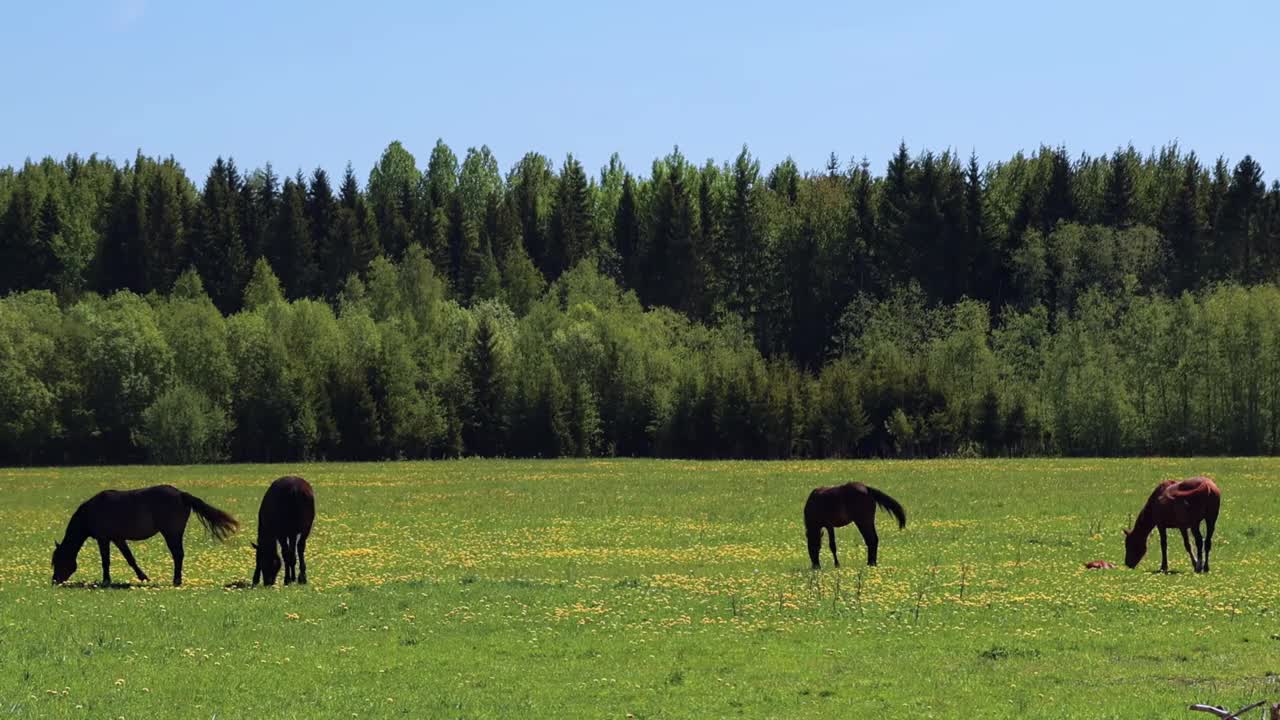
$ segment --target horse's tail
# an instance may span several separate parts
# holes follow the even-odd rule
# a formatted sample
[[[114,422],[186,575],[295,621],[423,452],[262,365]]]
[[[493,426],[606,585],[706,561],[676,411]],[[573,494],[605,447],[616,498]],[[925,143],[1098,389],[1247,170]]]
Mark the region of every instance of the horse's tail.
[[[906,522],[906,518],[905,511],[901,504],[888,495],[872,487],[867,487],[868,492],[875,501],[879,505],[897,518],[900,529],[905,528]]]
[[[181,496],[188,507],[195,512],[202,523],[216,539],[223,541],[238,530],[239,522],[228,513],[212,506],[195,496],[185,492],[181,492]]]

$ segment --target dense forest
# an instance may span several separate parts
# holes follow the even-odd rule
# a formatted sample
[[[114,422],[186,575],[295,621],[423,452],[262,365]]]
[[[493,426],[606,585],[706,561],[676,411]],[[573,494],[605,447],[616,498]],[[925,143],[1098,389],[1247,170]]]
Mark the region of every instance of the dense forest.
[[[362,188],[350,166],[338,180],[321,169],[280,178],[271,166],[246,172],[219,158],[198,187],[174,158],[42,160],[0,174],[0,463],[413,458],[467,455],[638,455],[760,458],[1018,454],[1279,453],[1280,434],[1280,183],[1267,187],[1253,158],[1207,163],[1173,145],[1145,155],[1128,146],[1100,158],[1047,147],[997,163],[900,147],[880,175],[864,161],[804,173],[790,159],[765,172],[745,148],[731,163],[692,164],[677,150],[637,174],[615,157],[594,177],[571,155],[559,164],[530,152],[503,174],[489,148],[469,149],[461,161],[440,141],[423,167],[399,142],[387,147]]]

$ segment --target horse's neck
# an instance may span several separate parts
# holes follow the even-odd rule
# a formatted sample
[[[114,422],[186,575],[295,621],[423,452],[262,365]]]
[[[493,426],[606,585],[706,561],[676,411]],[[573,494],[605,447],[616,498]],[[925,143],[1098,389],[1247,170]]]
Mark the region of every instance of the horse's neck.
[[[1132,533],[1143,536],[1149,535],[1155,526],[1155,508],[1156,500],[1153,496],[1143,508],[1135,520],[1135,524]]]
[[[77,553],[88,538],[88,533],[87,524],[82,513],[77,511],[72,517],[67,526],[61,545],[68,548],[70,552]]]

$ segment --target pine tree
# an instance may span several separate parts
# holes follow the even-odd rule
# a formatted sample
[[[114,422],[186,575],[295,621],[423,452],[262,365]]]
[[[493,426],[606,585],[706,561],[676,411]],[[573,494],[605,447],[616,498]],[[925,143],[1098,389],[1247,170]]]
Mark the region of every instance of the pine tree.
[[[755,298],[760,289],[759,264],[757,260],[764,240],[760,233],[758,203],[759,163],[750,154],[745,144],[734,162],[732,180],[733,190],[725,223],[726,252],[723,261],[722,275],[727,281],[724,300],[729,309],[745,317],[750,317],[756,305]]]
[[[311,233],[311,245],[315,252],[315,262],[318,275],[315,290],[329,300],[336,298],[347,275],[351,271],[350,267],[342,264],[341,245],[336,233],[336,218],[338,206],[327,174],[322,168],[317,167],[312,174],[306,198],[306,214]]]
[[[521,224],[521,233],[527,252],[535,264],[545,275],[548,264],[548,252],[552,243],[550,222],[551,210],[555,200],[555,180],[550,160],[536,153],[527,153],[512,171],[509,183]]]
[[[705,277],[701,259],[697,254],[697,240],[700,230],[696,191],[698,176],[689,166],[677,147],[660,165],[655,164],[655,198],[652,210],[652,235],[646,243],[646,302],[669,306],[696,318],[704,308]]]
[[[1075,205],[1072,187],[1072,168],[1064,147],[1051,150],[1045,149],[1042,154],[1047,155],[1050,167],[1048,182],[1040,215],[1042,232],[1050,233],[1059,222],[1072,222],[1075,217]]]
[[[1118,150],[1112,155],[1103,198],[1103,223],[1114,228],[1126,228],[1133,224],[1135,212],[1135,193],[1133,171],[1130,162],[1130,153],[1123,153]]]
[[[352,166],[347,164],[339,194],[334,243],[337,247],[337,265],[344,272],[351,272],[363,276],[374,259],[383,255],[377,237],[376,222],[361,193]]]
[[[1261,166],[1247,154],[1236,166],[1232,172],[1230,186],[1223,205],[1220,238],[1225,240],[1230,260],[1231,277],[1239,282],[1248,283],[1260,282],[1266,274],[1267,259],[1266,250],[1260,238],[1259,216],[1266,191]]]
[[[315,294],[319,274],[315,256],[313,236],[306,210],[307,194],[306,180],[300,172],[293,178],[286,178],[281,191],[280,205],[272,235],[273,243],[268,249],[267,257],[273,268],[278,268],[287,297],[294,299],[309,297]]]
[[[270,256],[272,244],[278,241],[274,238],[275,226],[281,203],[281,190],[279,177],[275,173],[272,165],[268,162],[262,170],[252,175],[242,186],[242,198],[240,204],[242,215],[241,230],[247,259]]]
[[[247,264],[241,231],[239,205],[241,181],[233,161],[218,158],[206,180],[197,217],[199,222],[192,242],[190,260],[205,282],[211,298],[222,312],[231,313],[240,307],[241,295],[246,279]]]
[[[170,157],[155,168],[146,185],[147,199],[145,203],[147,218],[148,238],[147,251],[147,284],[153,288],[170,288],[182,269],[186,250],[188,225],[186,193],[188,183],[184,170]]]
[[[557,187],[556,201],[552,211],[551,228],[551,243],[547,250],[543,271],[552,280],[584,258],[593,250],[592,239],[594,235],[592,198],[586,174],[581,164],[570,154],[566,158]]]
[[[986,230],[983,193],[983,176],[975,153],[971,155],[965,175],[964,242],[968,259],[967,267],[968,281],[966,293],[969,297],[998,304],[1003,296],[1002,287],[997,278],[998,268],[998,258],[987,236]]]
[[[471,341],[464,363],[464,370],[469,386],[470,396],[465,407],[466,417],[463,429],[463,438],[466,448],[470,453],[483,456],[494,456],[502,453],[507,429],[505,401],[505,366],[498,344],[497,334],[492,320],[482,316]]]
[[[136,200],[133,176],[117,170],[107,202],[107,221],[104,228],[103,248],[99,270],[99,289],[105,293],[123,289],[145,294],[149,289],[146,280],[146,250],[143,240],[143,230]]]
[[[624,286],[635,290],[639,289],[642,278],[642,258],[640,214],[638,206],[637,189],[634,177],[628,173],[624,178],[622,191],[613,225],[613,243],[619,257],[621,281]]]
[[[1170,195],[1162,212],[1161,231],[1170,248],[1172,264],[1169,289],[1174,293],[1197,289],[1201,284],[1204,225],[1204,213],[1202,208],[1200,188],[1202,169],[1193,152],[1184,162],[1178,185]]]

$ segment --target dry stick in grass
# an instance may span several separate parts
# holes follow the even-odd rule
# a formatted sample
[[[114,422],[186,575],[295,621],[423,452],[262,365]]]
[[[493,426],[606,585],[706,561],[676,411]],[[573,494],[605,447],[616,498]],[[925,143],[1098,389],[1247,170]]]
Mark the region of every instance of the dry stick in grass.
[[[963,600],[967,582],[968,565],[966,564],[962,564],[962,574],[959,595],[959,600]]]
[[[932,581],[936,576],[938,569],[936,567],[932,568],[927,579],[922,581],[917,594],[913,615],[913,623],[918,623],[919,615],[928,586],[928,582]]]
[[[1244,713],[1255,708],[1268,704],[1266,700],[1263,700],[1244,707],[1232,713],[1228,709],[1201,704],[1196,704],[1190,705],[1188,709],[1192,711],[1204,712],[1215,715],[1222,720],[1240,720],[1240,716]],[[1270,718],[1273,720],[1280,720],[1280,704],[1270,705]]]
[[[860,613],[862,612],[861,598],[863,586],[865,566],[860,566],[858,572],[855,593],[855,603]]]

